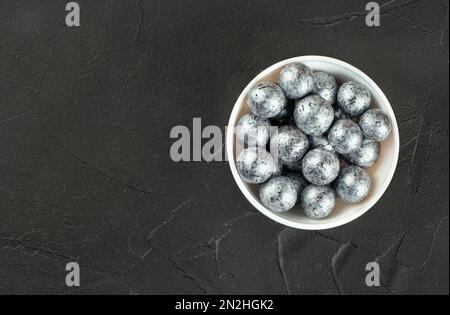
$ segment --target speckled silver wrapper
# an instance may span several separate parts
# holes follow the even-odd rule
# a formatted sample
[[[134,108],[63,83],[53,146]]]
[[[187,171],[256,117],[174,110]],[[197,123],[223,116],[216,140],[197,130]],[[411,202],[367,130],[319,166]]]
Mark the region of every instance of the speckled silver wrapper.
[[[378,159],[380,154],[380,147],[381,147],[380,143],[375,141],[364,139],[361,147],[357,150],[349,154],[344,156],[349,162],[355,165],[366,168],[372,167]]]
[[[322,136],[309,136],[310,147],[311,149],[315,149],[318,148],[327,150],[331,152],[335,153],[335,151],[334,149],[330,144],[327,137],[324,135],[320,135]]]
[[[270,129],[271,125],[269,120],[258,117],[251,113],[249,113],[241,117],[236,127],[236,137],[240,143],[251,147],[256,146],[265,148],[269,140],[270,136]]]
[[[348,81],[341,85],[338,91],[337,98],[338,105],[343,109],[343,111],[352,116],[356,116],[360,115],[370,107],[371,99],[371,95],[369,90],[364,85],[350,81]]]
[[[263,118],[269,118],[274,117],[280,114],[287,105],[287,101],[285,96],[281,88],[277,84],[271,83],[258,83],[255,87],[251,89],[247,96],[247,101],[250,111],[257,116]]]
[[[298,198],[297,191],[294,185],[289,178],[280,176],[273,177],[265,183],[261,185],[260,190],[260,197],[261,201],[265,206],[273,211],[278,212],[284,212],[288,211],[294,207],[296,203]]]
[[[252,184],[260,184],[268,180],[271,176],[280,172],[280,167],[273,156],[263,148],[252,147],[241,151],[236,160],[236,164],[238,172],[243,181]]]
[[[329,151],[322,149],[313,149],[306,154],[302,161],[302,172],[304,177],[311,183],[315,185],[327,185],[334,181],[338,175],[340,168],[340,164],[339,160],[336,155]]]
[[[382,141],[386,140],[389,135],[391,131],[391,123],[387,115],[384,114],[381,110],[377,109],[368,109],[361,117],[359,123],[362,131],[365,137],[370,140],[377,141]]]
[[[324,72],[318,71],[320,72],[314,72],[313,76],[314,80],[314,85],[312,93],[320,96],[331,104],[335,104],[337,94],[338,86],[335,79],[331,74]]]
[[[272,153],[278,151],[278,159],[284,164],[291,164],[301,160],[307,151],[309,147],[309,141],[306,135],[299,129],[295,126],[283,126],[278,128],[278,132],[271,136],[270,141],[270,149]]]
[[[278,81],[279,86],[281,87],[287,97],[291,99],[298,99],[303,97],[312,92],[314,85],[313,71],[302,63],[294,63],[286,66],[281,72]]]
[[[297,192],[297,196],[299,200],[301,195],[301,194],[306,186],[309,184],[307,182],[301,174],[292,172],[291,173],[287,173],[285,176],[293,183]]]
[[[319,96],[315,95],[311,95],[297,101],[294,112],[294,117],[296,125],[304,132],[308,135],[317,136],[324,134],[330,127],[334,119],[334,110],[330,103]]]
[[[302,208],[306,215],[311,218],[316,219],[322,219],[328,216],[333,210],[335,206],[335,193],[331,187],[327,186],[322,186],[308,185],[303,191],[301,195],[300,202]]]
[[[342,170],[339,176],[336,180],[335,185],[336,193],[344,202],[353,204],[358,203],[364,200],[368,195],[370,191],[371,185],[371,179],[369,175],[363,168],[356,166],[348,166]]]
[[[355,151],[360,148],[363,140],[362,133],[360,127],[356,123],[349,119],[342,119],[335,122],[331,128],[328,134],[328,140],[331,145],[337,153],[344,154],[349,154]]]

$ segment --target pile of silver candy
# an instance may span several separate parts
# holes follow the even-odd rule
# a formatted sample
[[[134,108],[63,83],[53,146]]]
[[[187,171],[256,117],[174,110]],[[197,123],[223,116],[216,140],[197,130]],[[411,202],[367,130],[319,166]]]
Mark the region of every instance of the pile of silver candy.
[[[380,155],[380,142],[386,140],[392,130],[389,118],[378,109],[371,109],[371,95],[366,86],[352,81],[345,82],[339,86],[332,74],[312,70],[302,63],[292,63],[282,69],[277,83],[263,82],[252,88],[248,94],[247,101],[250,112],[242,117],[236,127],[236,137],[245,148],[238,155],[236,163],[241,179],[249,184],[260,184],[260,199],[265,206],[275,212],[285,212],[290,210],[298,203],[308,217],[315,219],[325,218],[333,212],[337,196],[347,203],[359,203],[367,197],[371,188],[371,178],[365,169],[374,165]]]

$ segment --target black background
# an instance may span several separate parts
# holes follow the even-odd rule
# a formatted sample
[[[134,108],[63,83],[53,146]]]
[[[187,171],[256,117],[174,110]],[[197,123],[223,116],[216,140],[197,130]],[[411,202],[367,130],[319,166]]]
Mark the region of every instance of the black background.
[[[449,108],[448,0],[381,1],[381,26],[369,28],[365,23],[365,1],[242,1],[232,0],[108,1],[80,0],[81,27],[68,28],[64,22],[66,1],[0,1],[0,293],[79,294],[287,294],[368,294],[449,293],[448,206],[448,140]],[[237,97],[249,81],[262,70],[283,59],[313,53],[342,59],[361,69],[379,84],[392,104],[398,120],[402,144],[397,171],[389,189],[370,212],[346,226],[318,233],[284,228],[255,211],[238,190],[226,162],[196,162],[174,163],[169,157],[171,128],[176,125],[191,126],[193,117],[201,117],[203,125],[225,126]],[[382,269],[382,288],[369,288],[364,283],[366,263],[378,260]],[[65,264],[73,260],[81,265],[81,288],[65,287]]]

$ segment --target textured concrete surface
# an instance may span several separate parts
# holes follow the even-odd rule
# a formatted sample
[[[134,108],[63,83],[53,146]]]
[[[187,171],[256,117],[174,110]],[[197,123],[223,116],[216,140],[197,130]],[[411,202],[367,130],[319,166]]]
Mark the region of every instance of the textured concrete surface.
[[[81,1],[81,28],[69,28],[64,25],[66,0],[19,1],[0,1],[0,293],[106,294],[231,293],[276,294],[402,294],[449,293],[448,151],[449,102],[448,1],[402,0],[382,1],[381,27],[368,29],[364,22],[365,1],[241,1],[233,0],[113,1]],[[173,163],[169,156],[169,132],[174,125],[190,125],[193,117],[201,117],[203,124],[225,126],[232,107],[241,90],[257,73],[279,60],[305,54],[321,54],[345,60],[363,70],[381,86],[392,103],[399,122],[402,144],[398,170],[386,194],[367,215],[343,227],[319,233],[299,231],[279,226],[256,212],[240,193],[225,162]],[[382,288],[369,288],[364,283],[366,263],[378,260],[382,270]],[[81,265],[81,288],[65,287],[65,264],[73,260]]]

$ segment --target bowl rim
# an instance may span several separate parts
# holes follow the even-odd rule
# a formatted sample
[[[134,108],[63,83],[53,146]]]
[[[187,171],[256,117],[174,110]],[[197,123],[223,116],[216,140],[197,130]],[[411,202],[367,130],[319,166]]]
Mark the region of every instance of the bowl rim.
[[[387,189],[391,182],[397,167],[400,147],[400,140],[398,126],[396,119],[395,114],[389,101],[379,86],[366,74],[354,66],[348,63],[335,58],[317,55],[304,55],[283,60],[269,67],[257,75],[245,88],[241,93],[233,107],[228,124],[226,138],[226,152],[229,164],[233,177],[239,188],[246,198],[256,209],[269,218],[283,225],[294,228],[304,230],[323,230],[338,227],[346,224],[357,219],[371,209],[380,199]],[[241,111],[241,105],[245,99],[250,89],[263,78],[281,67],[294,62],[306,62],[304,61],[327,62],[341,66],[355,73],[368,82],[377,93],[383,103],[387,106],[387,110],[391,118],[392,130],[395,145],[393,162],[388,174],[381,187],[366,206],[357,211],[342,218],[329,222],[310,224],[292,221],[282,217],[271,211],[262,205],[248,190],[238,173],[236,166],[234,152],[235,137],[234,136],[234,127],[238,120],[238,116]]]

